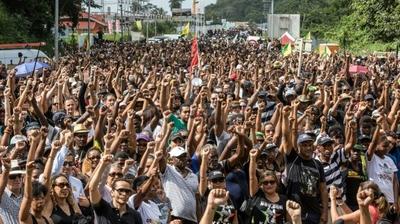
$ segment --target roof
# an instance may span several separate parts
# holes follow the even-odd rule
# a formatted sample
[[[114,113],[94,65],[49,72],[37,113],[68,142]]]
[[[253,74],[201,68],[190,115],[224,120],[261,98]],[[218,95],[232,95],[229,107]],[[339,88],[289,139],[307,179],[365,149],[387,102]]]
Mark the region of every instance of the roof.
[[[287,32],[286,32],[278,39],[280,39],[281,45],[285,45],[291,43],[289,44],[294,44],[295,40],[296,39]]]
[[[0,49],[16,49],[31,48],[35,47],[46,46],[46,43],[44,42],[36,42],[34,43],[16,43],[4,44],[0,44]]]

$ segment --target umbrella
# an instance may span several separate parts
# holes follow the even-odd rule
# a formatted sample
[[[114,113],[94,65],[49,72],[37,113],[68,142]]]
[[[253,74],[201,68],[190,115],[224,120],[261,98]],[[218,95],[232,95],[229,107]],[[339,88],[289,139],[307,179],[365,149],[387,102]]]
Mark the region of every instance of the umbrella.
[[[15,68],[17,71],[15,76],[20,78],[29,76],[33,72],[34,68],[34,66],[36,71],[41,70],[44,68],[49,68],[49,65],[45,63],[41,62],[37,61],[39,62],[36,62],[36,68],[35,66],[35,62],[24,63],[17,66]]]
[[[360,73],[364,74],[368,73],[368,68],[366,66],[356,65],[350,65],[349,70],[350,73]]]

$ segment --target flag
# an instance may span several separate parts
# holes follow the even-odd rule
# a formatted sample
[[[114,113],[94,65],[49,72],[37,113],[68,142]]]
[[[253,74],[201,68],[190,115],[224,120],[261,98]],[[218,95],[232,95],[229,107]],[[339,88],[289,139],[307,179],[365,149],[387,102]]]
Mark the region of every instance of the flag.
[[[311,36],[311,32],[307,32],[309,33],[305,36],[305,40],[312,40]]]
[[[112,34],[113,32],[113,22],[114,21],[110,20],[108,22],[108,30],[109,32],[107,33]]]
[[[197,37],[195,36],[193,39],[192,43],[191,52],[191,62],[190,69],[188,70],[192,71],[192,67],[193,68],[197,66],[198,66],[199,62],[199,58],[198,47]]]
[[[324,49],[323,53],[320,55],[324,58],[329,58],[327,57],[331,56],[332,53],[328,46],[325,46]]]
[[[120,20],[116,20],[115,23],[115,32],[120,33],[121,31]]]
[[[282,52],[281,52],[284,57],[289,56],[292,52],[292,47],[290,43],[288,44],[287,44],[282,48]]]
[[[142,22],[139,20],[136,21],[136,26],[140,32],[142,29]]]
[[[190,23],[189,22],[182,28],[181,35],[181,36],[185,37],[188,36],[189,32],[190,34]]]

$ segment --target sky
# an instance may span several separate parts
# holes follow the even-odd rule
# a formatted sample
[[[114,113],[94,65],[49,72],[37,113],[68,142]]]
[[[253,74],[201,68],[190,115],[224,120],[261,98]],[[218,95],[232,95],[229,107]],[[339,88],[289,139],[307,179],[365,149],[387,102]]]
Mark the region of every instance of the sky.
[[[169,1],[167,0],[149,0],[149,2],[153,4],[163,8],[170,14]],[[105,4],[104,11],[107,11],[107,8],[110,7],[112,12],[115,12],[118,4],[118,0],[103,0],[103,1]],[[208,5],[216,2],[218,0],[198,0],[200,5],[200,11],[203,12],[204,12],[204,7]],[[192,0],[184,0],[182,7],[183,8],[187,8],[191,9]],[[102,0],[95,0],[95,3],[101,5]],[[102,11],[99,9],[97,10],[93,10],[96,11]]]

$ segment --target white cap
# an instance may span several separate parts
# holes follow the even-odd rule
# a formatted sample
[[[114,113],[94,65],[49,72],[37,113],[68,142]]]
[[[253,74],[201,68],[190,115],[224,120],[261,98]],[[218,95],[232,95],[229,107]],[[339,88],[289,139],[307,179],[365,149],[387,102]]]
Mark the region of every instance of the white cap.
[[[16,135],[12,137],[10,141],[10,145],[14,145],[18,142],[23,141],[28,142],[28,140],[26,136],[22,135]]]
[[[171,157],[178,157],[186,153],[187,153],[185,149],[179,146],[172,148],[169,153]]]

